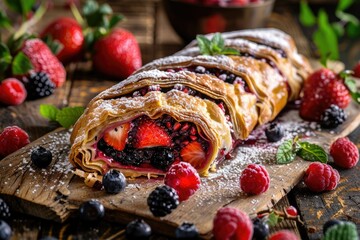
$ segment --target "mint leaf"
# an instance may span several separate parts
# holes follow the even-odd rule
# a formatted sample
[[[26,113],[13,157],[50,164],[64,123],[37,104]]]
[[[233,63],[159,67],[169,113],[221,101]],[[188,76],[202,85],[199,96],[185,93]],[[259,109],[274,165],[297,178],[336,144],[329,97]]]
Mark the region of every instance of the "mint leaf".
[[[211,44],[214,48],[215,47],[220,50],[224,48],[224,42],[225,42],[220,33],[215,33],[211,40]]]
[[[283,217],[280,216],[274,212],[271,212],[268,216],[267,222],[269,226],[269,227],[273,227],[275,226],[283,220]]]
[[[350,7],[354,2],[354,0],[340,0],[338,3],[337,8],[335,9],[342,11],[343,11]]]
[[[328,160],[328,156],[323,148],[318,145],[307,142],[299,142],[298,144],[300,145],[300,149],[301,150],[297,151],[297,155],[307,161],[315,162],[319,162],[326,163]]]
[[[279,147],[278,147],[276,155],[276,162],[279,164],[286,164],[291,162],[295,159],[296,155],[296,150],[294,146],[294,142],[292,139],[284,141]]]
[[[348,73],[344,73],[341,75],[345,76],[344,79],[344,83],[350,92],[351,95],[353,100],[359,104],[360,104],[360,92],[357,91],[356,81],[352,76],[346,75]]]
[[[335,225],[329,228],[326,232],[322,240],[359,240],[359,235],[358,237],[357,229],[355,224],[351,222],[342,222],[342,223]]]
[[[78,119],[83,113],[84,111],[84,107],[65,107],[57,113],[56,119],[60,124],[62,126],[65,128],[69,128],[73,125],[75,124],[75,123]]]
[[[300,12],[299,19],[301,24],[306,27],[310,27],[315,25],[316,23],[316,18],[313,12],[309,6],[306,0],[301,0],[300,5]]]
[[[325,65],[328,58],[332,60],[337,60],[339,57],[338,40],[336,34],[331,25],[329,22],[327,13],[322,9],[319,11],[318,22],[319,27],[318,30],[314,33],[313,38],[313,40],[317,47],[320,53],[321,58],[321,62],[324,66]]]
[[[202,35],[197,35],[196,38],[200,49],[200,53],[204,55],[211,55],[211,52],[210,47],[211,43],[209,39],[208,39]]]
[[[11,57],[10,51],[6,45],[2,43],[0,43],[0,73],[4,73],[9,66],[12,60],[12,55]]]
[[[30,60],[23,52],[19,52],[15,57],[12,64],[12,73],[15,75],[22,75],[28,73],[33,67]]]
[[[56,121],[56,119],[57,115],[60,110],[56,107],[53,105],[45,104],[41,104],[40,107],[39,111],[41,116],[50,120],[51,121]]]
[[[225,41],[223,37],[222,37],[220,33],[215,33],[211,40],[207,39],[205,36],[201,35],[197,35],[197,37],[196,37],[200,51],[201,54],[206,55],[240,55],[239,51],[233,48],[229,48],[225,47]]]

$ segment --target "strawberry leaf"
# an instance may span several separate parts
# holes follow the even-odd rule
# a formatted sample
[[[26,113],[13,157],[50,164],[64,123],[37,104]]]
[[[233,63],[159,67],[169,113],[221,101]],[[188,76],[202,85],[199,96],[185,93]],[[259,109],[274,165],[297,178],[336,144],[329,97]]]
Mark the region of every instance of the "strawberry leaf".
[[[30,60],[24,53],[20,52],[14,57],[14,59],[12,63],[12,73],[15,75],[22,75],[28,73],[33,67]]]
[[[7,17],[5,12],[1,11],[0,12],[0,27],[2,28],[6,28],[8,29],[12,27],[11,24],[11,22],[9,18]]]
[[[202,35],[197,35],[197,37],[196,37],[200,51],[201,54],[206,55],[238,55],[240,54],[238,50],[231,48],[226,48],[225,45],[225,41],[221,35],[220,33],[215,33],[212,38],[211,40]]]
[[[299,19],[302,25],[306,27],[310,27],[315,25],[316,23],[316,18],[312,10],[308,4],[307,1],[303,0],[301,0],[300,5],[300,12]]]
[[[124,19],[124,16],[121,14],[116,14],[112,16],[109,23],[109,28],[111,29],[117,25],[118,23]]]
[[[11,63],[12,59],[12,57],[10,53],[10,51],[6,45],[2,43],[0,43],[0,73],[4,73],[8,68]]]
[[[69,128],[73,125],[75,124],[79,117],[83,114],[84,110],[84,107],[65,107],[57,113],[56,117],[56,121],[60,123],[60,125],[64,127],[65,128]]]
[[[45,104],[41,104],[39,109],[40,115],[44,117],[45,118],[49,119],[51,121],[56,121],[56,117],[58,113],[60,110],[56,107],[53,105]]]
[[[62,43],[57,40],[52,39],[51,35],[48,35],[44,37],[43,40],[50,49],[54,55],[58,54],[63,48],[64,47]]]
[[[283,142],[278,148],[276,155],[276,160],[277,164],[286,164],[291,162],[295,159],[296,155],[296,150],[294,146],[294,141],[291,139]]]
[[[332,226],[326,231],[324,237],[323,236],[322,240],[359,240],[359,235],[358,237],[357,229],[355,224],[351,222],[342,222],[342,223]]]
[[[328,156],[323,148],[318,145],[307,142],[299,142],[300,149],[297,151],[297,155],[303,159],[307,161],[315,162],[319,162],[326,163],[328,160]]]

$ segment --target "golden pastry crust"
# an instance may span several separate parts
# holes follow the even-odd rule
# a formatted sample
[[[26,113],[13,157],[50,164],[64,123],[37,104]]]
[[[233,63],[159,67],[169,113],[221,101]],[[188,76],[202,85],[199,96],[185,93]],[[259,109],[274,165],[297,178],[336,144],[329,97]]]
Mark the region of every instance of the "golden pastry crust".
[[[199,132],[209,140],[210,146],[208,161],[196,170],[202,175],[207,175],[210,168],[219,160],[220,154],[224,155],[232,150],[232,140],[230,128],[226,123],[225,116],[219,112],[217,105],[211,101],[194,97],[179,91],[171,91],[163,93],[157,91],[147,93],[144,97],[126,98],[104,99],[98,99],[90,104],[87,110],[76,123],[71,138],[72,144],[70,156],[70,161],[75,167],[79,167],[88,172],[99,172],[103,174],[110,168],[121,170],[125,176],[134,177],[150,174],[142,168],[135,168],[127,169],[126,166],[121,166],[115,161],[111,160],[107,161],[102,158],[97,156],[94,146],[103,133],[104,129],[111,125],[129,121],[143,115],[156,119],[165,114],[169,115],[179,122],[185,121],[194,123],[197,127]],[[152,170],[151,175],[162,175],[165,173],[160,170]]]

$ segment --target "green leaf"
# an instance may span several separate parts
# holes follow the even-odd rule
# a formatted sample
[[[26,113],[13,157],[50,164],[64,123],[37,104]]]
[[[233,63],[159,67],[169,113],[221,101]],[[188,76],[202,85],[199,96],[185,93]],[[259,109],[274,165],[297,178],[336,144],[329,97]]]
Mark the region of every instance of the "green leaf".
[[[216,46],[220,49],[223,49],[225,45],[224,44],[225,41],[224,40],[220,33],[215,33],[211,40],[211,44],[214,46]]]
[[[354,0],[340,0],[338,3],[337,8],[335,9],[342,11],[343,11],[350,7],[354,2]]]
[[[300,5],[300,12],[299,19],[301,24],[306,27],[310,27],[315,25],[316,23],[316,18],[313,12],[307,2],[308,1],[302,0],[301,0]]]
[[[65,128],[69,128],[73,125],[75,124],[75,123],[78,119],[83,113],[84,111],[84,107],[65,107],[57,113],[56,119],[60,124],[62,126]]]
[[[5,12],[1,11],[0,12],[0,27],[2,28],[6,28],[8,29],[12,27],[11,24],[11,23],[10,19],[6,16]]]
[[[210,47],[211,43],[209,39],[208,39],[202,35],[197,35],[196,38],[200,49],[200,53],[204,55],[211,55],[211,51]]]
[[[268,216],[267,222],[269,226],[269,227],[273,227],[275,226],[283,220],[283,217],[282,217],[278,215],[274,212],[271,212]]]
[[[2,43],[0,43],[0,73],[4,73],[7,69],[11,63],[12,59],[12,57],[10,53],[10,51],[6,45]]]
[[[56,39],[52,39],[51,35],[48,35],[44,37],[43,40],[50,49],[54,55],[58,54],[63,48],[64,47],[62,43]]]
[[[105,15],[109,15],[113,13],[112,8],[111,9],[110,5],[105,3],[106,4],[102,4],[99,8],[99,12]]]
[[[276,162],[279,164],[286,164],[291,162],[295,159],[296,155],[296,151],[294,147],[294,142],[292,139],[284,141],[279,147],[278,147],[276,155]]]
[[[45,118],[49,119],[51,121],[56,121],[56,119],[57,115],[60,110],[56,107],[53,105],[45,104],[41,104],[39,109],[40,115],[44,117]]]
[[[297,153],[297,155],[304,159],[304,160],[314,162],[319,162],[326,163],[328,160],[328,156],[325,151],[321,146],[307,142],[299,142],[300,148],[300,149]]]
[[[341,23],[337,22],[333,23],[332,22],[332,27],[334,31],[338,37],[343,37],[345,35],[345,31],[344,27]]]
[[[353,39],[359,38],[360,36],[360,23],[356,24],[352,22],[349,22],[346,26],[346,30],[347,36]]]
[[[353,15],[348,13],[346,13],[342,11],[336,11],[336,15],[341,21],[349,23],[354,23],[352,24],[358,25],[359,23],[359,19]]]
[[[359,104],[360,104],[360,91],[359,93],[357,89],[356,80],[351,76],[350,76],[345,73],[341,75],[346,77],[344,79],[344,83],[350,92],[352,99]]]
[[[355,224],[351,222],[342,222],[342,223],[332,226],[327,230],[322,240],[359,240],[359,235],[358,237],[357,229]]]
[[[90,15],[94,13],[98,10],[99,6],[97,2],[92,0],[87,0],[89,1],[86,1],[83,7],[82,12],[84,16],[86,16]]]
[[[33,70],[33,65],[32,65],[30,60],[23,52],[19,52],[14,58],[13,62],[12,63],[12,73],[15,75],[22,75],[28,73],[32,68]]]
[[[336,60],[339,58],[338,40],[336,34],[333,29],[330,23],[329,22],[328,17],[326,13],[322,8],[319,12],[318,21],[319,28],[318,29],[314,34],[313,36],[313,40],[317,47],[320,53],[321,59],[321,63],[325,65],[326,65],[326,63],[327,59]]]
[[[90,31],[86,33],[84,37],[85,41],[84,39],[85,43],[86,49],[91,49],[93,44],[94,44],[95,40],[94,42],[95,37],[94,39],[94,35],[93,31]]]
[[[5,0],[6,3],[9,8],[18,13],[22,14],[22,16],[26,17],[29,12],[31,11],[33,5],[35,4],[36,0]]]
[[[227,55],[238,55],[240,54],[239,51],[233,48],[225,48],[222,50],[222,54]]]
[[[122,14],[116,14],[112,16],[109,22],[109,27],[110,29],[114,27],[121,21],[125,18],[124,17]]]

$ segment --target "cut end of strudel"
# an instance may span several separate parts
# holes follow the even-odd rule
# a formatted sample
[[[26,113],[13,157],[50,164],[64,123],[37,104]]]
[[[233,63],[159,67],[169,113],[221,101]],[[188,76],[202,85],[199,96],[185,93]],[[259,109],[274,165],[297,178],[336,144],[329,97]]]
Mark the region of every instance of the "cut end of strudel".
[[[239,142],[247,138],[256,126],[273,120],[289,101],[295,100],[299,95],[303,81],[311,71],[308,61],[298,53],[292,38],[279,30],[270,29],[248,30],[222,34],[226,39],[225,44],[240,51],[240,56],[201,56],[194,42],[173,56],[156,60],[146,65],[127,79],[102,92],[90,102],[85,112],[75,124],[71,138],[72,146],[69,161],[77,168],[89,173],[104,174],[110,169],[116,169],[129,177],[164,175],[171,165],[182,161],[189,162],[201,175],[205,176],[234,149]]]

